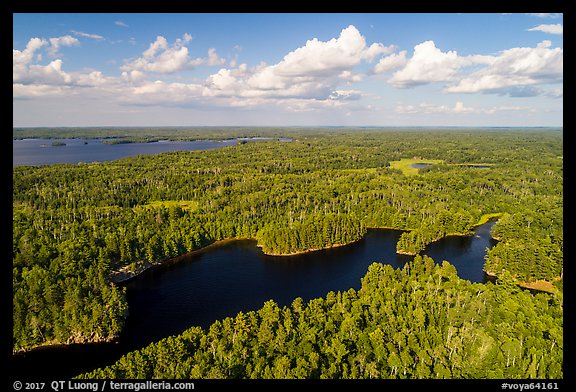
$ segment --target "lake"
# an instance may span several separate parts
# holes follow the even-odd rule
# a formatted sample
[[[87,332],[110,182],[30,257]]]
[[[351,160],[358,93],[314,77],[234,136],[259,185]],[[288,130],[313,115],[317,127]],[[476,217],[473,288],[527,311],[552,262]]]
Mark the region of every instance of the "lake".
[[[419,169],[428,167],[434,165],[431,163],[416,163],[409,165],[410,168],[414,168]]]
[[[192,326],[208,327],[213,321],[247,311],[259,309],[265,301],[272,299],[281,306],[290,305],[298,296],[306,300],[324,296],[330,291],[360,289],[361,280],[372,262],[389,263],[395,268],[401,267],[413,257],[395,254],[396,244],[402,231],[372,228],[362,240],[347,246],[291,256],[267,256],[250,240],[226,241],[184,257],[178,262],[148,271],[126,284],[130,314],[118,343],[106,344],[79,345],[41,349],[16,357],[14,373],[31,377],[30,368],[37,377],[66,378],[113,363],[123,354],[165,337],[179,333]],[[424,253],[434,258],[438,264],[447,259],[455,266],[460,277],[475,282],[486,282],[483,270],[485,250],[494,244],[489,233],[494,221],[477,227],[474,237],[446,237],[428,246]]]
[[[68,163],[75,164],[81,162],[87,163],[109,161],[130,156],[155,154],[172,151],[207,150],[236,145],[240,141],[272,140],[269,138],[261,138],[242,138],[219,141],[200,140],[192,141],[162,141],[147,143],[129,143],[107,144],[102,142],[109,139],[31,139],[13,140],[13,166],[30,165],[44,165],[60,163]],[[292,139],[280,138],[279,141],[290,141]],[[52,143],[61,143],[64,145],[53,145]]]
[[[463,168],[483,169],[492,168],[492,166],[490,165],[474,164],[457,164],[456,166]],[[411,168],[421,169],[424,168],[429,167],[433,165],[432,163],[415,163],[408,166]]]

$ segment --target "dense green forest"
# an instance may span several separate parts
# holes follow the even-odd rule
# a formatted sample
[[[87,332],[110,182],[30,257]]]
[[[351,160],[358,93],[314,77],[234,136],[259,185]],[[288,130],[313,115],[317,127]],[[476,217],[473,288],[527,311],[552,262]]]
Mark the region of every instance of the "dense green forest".
[[[563,158],[562,130],[418,130],[328,129],[237,129],[209,130],[167,129],[185,138],[215,138],[260,136],[292,138],[293,142],[261,141],[216,150],[176,152],[127,158],[110,162],[13,167],[13,277],[14,351],[45,344],[108,340],[118,336],[128,307],[122,289],[110,283],[110,274],[122,267],[134,267],[143,261],[155,263],[225,238],[255,238],[265,252],[286,254],[344,244],[360,239],[368,227],[386,227],[407,230],[398,243],[398,252],[418,253],[429,243],[450,233],[468,234],[485,213],[503,213],[492,232],[501,241],[488,253],[485,269],[495,275],[523,281],[547,279],[561,287],[563,252]],[[411,158],[443,161],[410,175],[390,167],[390,162]],[[460,163],[494,164],[487,170],[452,165]],[[111,136],[135,137],[125,129],[123,136],[110,131]],[[154,130],[146,129],[139,136],[145,137]]]
[[[106,143],[141,142],[151,142],[161,140],[179,140],[183,141],[198,140],[223,140],[235,138],[248,138],[262,136],[277,138],[282,137],[285,133],[283,128],[212,127],[120,127],[116,128],[104,127],[64,127],[58,128],[36,127],[29,127],[25,128],[13,128],[13,140],[32,138],[56,139],[69,138],[109,139]]]
[[[370,266],[359,291],[329,292],[325,298],[318,298],[305,303],[297,297],[290,307],[281,308],[271,300],[260,309],[214,322],[207,331],[194,327],[177,336],[167,338],[124,356],[113,365],[79,376],[83,378],[137,379],[156,378],[321,378],[325,379],[360,378],[563,378],[563,314],[561,305],[555,298],[545,294],[533,295],[520,289],[510,281],[502,280],[497,284],[473,284],[457,277],[455,268],[445,261],[441,267],[427,256],[418,256],[401,270],[377,263]]]

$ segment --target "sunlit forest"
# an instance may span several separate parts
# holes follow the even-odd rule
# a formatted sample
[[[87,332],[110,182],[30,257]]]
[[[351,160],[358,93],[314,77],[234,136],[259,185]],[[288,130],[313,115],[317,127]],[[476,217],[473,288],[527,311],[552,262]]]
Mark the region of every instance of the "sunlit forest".
[[[187,151],[130,157],[108,162],[13,167],[13,351],[18,352],[43,345],[111,341],[119,336],[128,311],[124,288],[112,282],[120,270],[135,275],[144,268],[223,239],[254,238],[265,253],[279,255],[299,253],[348,244],[363,238],[368,228],[403,229],[396,252],[417,255],[430,243],[451,234],[467,235],[487,219],[497,219],[491,234],[499,242],[487,252],[484,270],[497,281],[477,285],[459,278],[449,262],[437,267],[429,258],[418,256],[402,269],[394,269],[377,259],[364,276],[361,289],[334,293],[306,302],[296,298],[289,308],[266,302],[260,310],[215,322],[207,331],[197,327],[126,355],[115,364],[84,376],[114,378],[560,378],[563,374],[563,129],[358,129],[234,128],[100,129],[14,129],[13,137],[114,137],[125,142],[171,140],[217,140],[255,136],[288,138],[292,141],[261,140],[208,151]],[[418,170],[400,164],[407,160],[434,163]],[[532,293],[520,287],[537,288]]]

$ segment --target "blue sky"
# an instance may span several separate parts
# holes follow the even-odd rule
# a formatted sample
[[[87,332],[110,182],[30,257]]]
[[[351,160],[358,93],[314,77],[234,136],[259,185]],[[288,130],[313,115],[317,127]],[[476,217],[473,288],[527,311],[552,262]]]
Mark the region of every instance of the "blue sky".
[[[360,14],[153,14],[27,13],[13,15],[13,126],[148,126],[193,125],[318,126],[325,125],[372,126],[563,126],[563,14]]]

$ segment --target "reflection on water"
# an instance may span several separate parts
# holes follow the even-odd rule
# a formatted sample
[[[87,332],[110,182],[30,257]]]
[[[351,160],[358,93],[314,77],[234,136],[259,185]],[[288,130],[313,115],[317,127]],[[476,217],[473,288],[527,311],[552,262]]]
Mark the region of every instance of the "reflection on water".
[[[228,241],[184,257],[180,262],[147,272],[126,284],[130,313],[118,344],[106,344],[74,347],[69,349],[53,348],[33,352],[18,360],[15,372],[27,374],[33,368],[49,377],[70,377],[113,362],[126,353],[168,336],[180,333],[191,326],[207,327],[215,320],[260,308],[266,300],[274,299],[280,306],[289,305],[297,296],[307,300],[324,296],[330,291],[360,289],[360,280],[366,273],[369,265],[374,262],[389,263],[395,268],[401,267],[413,257],[396,254],[396,246],[401,230],[370,230],[364,239],[348,246],[286,257],[264,255],[253,240]],[[477,228],[475,237],[447,237],[428,246],[424,253],[430,255],[438,264],[447,259],[455,266],[460,277],[476,282],[485,282],[483,270],[485,250],[493,245],[489,233],[494,221]]]

